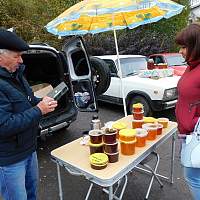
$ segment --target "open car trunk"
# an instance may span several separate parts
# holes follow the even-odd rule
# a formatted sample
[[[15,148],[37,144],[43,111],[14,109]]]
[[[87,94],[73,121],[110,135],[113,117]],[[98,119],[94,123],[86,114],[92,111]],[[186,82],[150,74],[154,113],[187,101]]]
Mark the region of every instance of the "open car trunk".
[[[64,64],[64,59],[62,59],[62,54],[54,50],[47,49],[30,49],[27,53],[23,54],[23,60],[26,67],[25,70],[25,75],[34,92],[35,96],[41,98],[47,95],[48,91],[49,92],[60,83],[63,81],[69,86],[67,87],[71,89],[68,74],[67,63]],[[42,129],[44,129],[50,126],[50,124],[54,124],[55,126],[64,122],[63,126],[68,126],[72,121],[76,119],[77,111],[74,105],[71,90],[67,90],[69,91],[61,97],[58,101],[58,105],[55,111],[44,116],[42,119],[40,124]],[[68,119],[70,120],[68,124]],[[48,132],[50,131],[52,130],[48,130]]]

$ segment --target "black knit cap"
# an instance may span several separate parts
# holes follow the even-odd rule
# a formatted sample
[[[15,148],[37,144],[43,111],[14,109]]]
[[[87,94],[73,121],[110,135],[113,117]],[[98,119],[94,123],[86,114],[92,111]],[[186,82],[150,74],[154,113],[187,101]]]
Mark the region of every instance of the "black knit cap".
[[[5,49],[13,51],[19,51],[19,52],[28,50],[29,48],[28,44],[23,40],[15,34],[15,33],[2,28],[0,28],[0,49]]]

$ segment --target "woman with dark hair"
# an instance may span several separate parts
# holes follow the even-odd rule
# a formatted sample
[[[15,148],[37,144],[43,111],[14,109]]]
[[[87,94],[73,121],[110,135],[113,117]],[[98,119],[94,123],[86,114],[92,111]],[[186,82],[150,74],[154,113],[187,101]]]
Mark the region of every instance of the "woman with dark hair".
[[[178,101],[176,107],[176,115],[178,126],[179,131],[182,142],[182,152],[184,152],[186,135],[190,134],[192,133],[197,122],[200,116],[200,23],[193,23],[189,25],[179,33],[177,34],[175,42],[181,47],[179,51],[183,56],[187,62],[188,66],[185,72],[181,77],[179,81],[177,86],[178,90]],[[200,168],[194,168],[182,166],[184,167],[184,176],[188,184],[193,196],[195,200],[200,199]]]

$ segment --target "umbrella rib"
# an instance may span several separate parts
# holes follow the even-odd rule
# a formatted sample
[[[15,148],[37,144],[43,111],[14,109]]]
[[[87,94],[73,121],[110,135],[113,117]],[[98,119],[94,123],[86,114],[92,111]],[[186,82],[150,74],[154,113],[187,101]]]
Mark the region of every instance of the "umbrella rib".
[[[128,27],[128,22],[127,24],[126,20],[124,16],[124,12],[121,12],[122,15],[125,23],[126,23],[126,27]]]
[[[93,16],[88,30],[89,33],[91,31],[91,27],[93,22],[94,17]],[[96,18],[97,16],[97,8],[96,10]]]
[[[94,17],[92,17],[90,25],[88,31],[89,33],[91,31],[91,27],[93,22]]]

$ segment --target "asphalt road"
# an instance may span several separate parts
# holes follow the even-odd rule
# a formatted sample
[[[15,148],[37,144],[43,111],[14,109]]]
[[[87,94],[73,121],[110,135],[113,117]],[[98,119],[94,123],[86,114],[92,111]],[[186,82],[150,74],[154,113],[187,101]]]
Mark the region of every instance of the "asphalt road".
[[[55,134],[47,138],[46,141],[39,141],[38,152],[40,175],[39,196],[39,200],[59,200],[56,164],[50,160],[50,152],[54,149],[63,145],[80,137],[84,130],[89,130],[90,126],[89,124],[93,114],[91,113],[79,113],[78,118],[69,128],[55,133]],[[155,180],[148,200],[191,200],[191,196],[182,176],[182,171],[179,162],[179,145],[177,140],[175,162],[174,184],[164,183],[164,187],[161,189]],[[63,187],[64,200],[79,200],[84,199],[88,188],[89,188],[89,181],[85,180],[84,177],[70,175],[67,171],[61,168],[62,181]],[[147,174],[143,174],[140,172],[134,172],[128,176],[128,184],[123,197],[124,200],[143,200],[145,196],[150,178]],[[101,104],[98,115],[103,123],[116,120],[124,116],[122,108],[108,104]],[[170,154],[171,143],[169,142],[162,145],[158,150],[161,159],[158,171],[164,175],[168,175],[168,171],[170,166]],[[108,196],[102,192],[102,187],[95,185],[89,198],[91,200],[101,200],[108,199]],[[175,121],[174,110],[169,110],[164,112],[154,114],[155,117],[168,117],[170,120]]]

